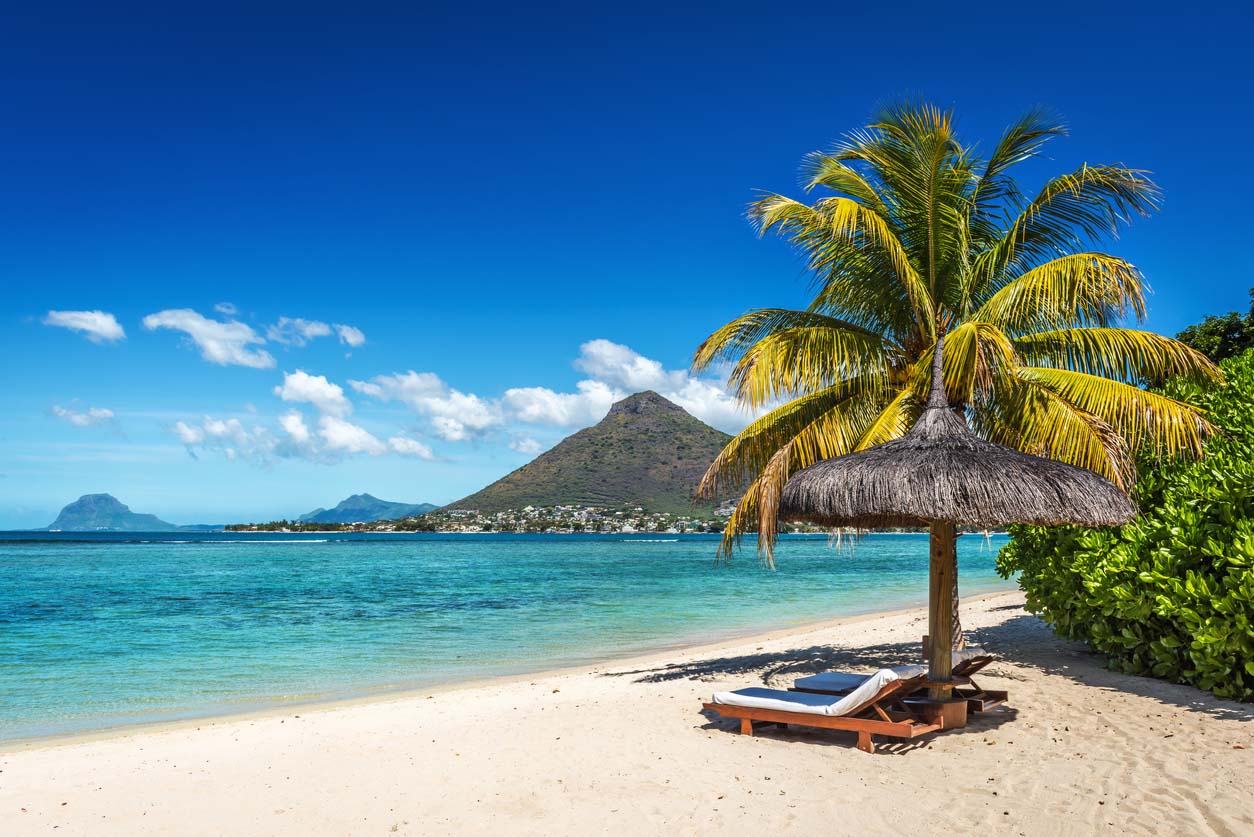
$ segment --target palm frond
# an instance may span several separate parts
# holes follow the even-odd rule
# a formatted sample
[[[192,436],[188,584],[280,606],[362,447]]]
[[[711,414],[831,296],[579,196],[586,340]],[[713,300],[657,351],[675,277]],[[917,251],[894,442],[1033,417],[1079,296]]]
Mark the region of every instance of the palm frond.
[[[860,424],[841,420],[850,410],[850,402],[865,394],[863,384],[869,385],[874,393],[880,386],[879,376],[867,378],[844,381],[811,394],[799,397],[761,416],[732,438],[711,464],[697,487],[697,496],[714,497],[725,488],[736,490],[759,475],[772,455],[780,448],[792,442],[809,427],[824,421],[825,435],[813,438],[813,453],[821,459],[849,451],[860,436]]]
[[[1145,313],[1144,283],[1140,272],[1126,260],[1100,253],[1077,253],[1056,258],[1029,270],[1006,284],[984,301],[972,315],[972,319],[993,324],[1012,336],[1041,331],[1088,325],[1106,326],[1128,314],[1143,318]]]
[[[943,373],[946,394],[951,405],[968,405],[976,401],[979,395],[990,390],[995,376],[1014,372],[1018,365],[1018,360],[1012,343],[997,327],[987,323],[972,321],[954,327],[946,334]],[[936,348],[934,344],[921,352],[918,360],[910,368],[908,375],[908,387],[920,401],[925,401],[930,391],[932,359]]]
[[[750,447],[760,459],[755,471],[756,477],[742,496],[725,528],[720,554],[729,555],[747,528],[756,527],[758,534],[758,552],[773,567],[773,550],[778,528],[779,495],[785,482],[794,472],[824,459],[850,452],[879,412],[882,401],[874,394],[856,391],[832,404],[826,411],[812,410],[807,417],[788,410],[789,404],[773,412],[780,415],[769,430],[752,434],[752,443],[739,445],[742,453]],[[781,430],[788,439],[782,442],[774,441],[760,444],[768,434],[779,434]],[[739,440],[750,433],[748,429],[731,442],[720,456],[720,461]],[[704,488],[719,464],[717,459],[701,482]]]
[[[904,388],[885,406],[863,433],[854,450],[863,450],[902,436],[919,416],[924,403],[912,389]]]
[[[1120,222],[1127,222],[1133,214],[1146,216],[1157,207],[1160,192],[1146,172],[1119,165],[1090,165],[1086,164],[1070,174],[1061,175],[1047,182],[1036,196],[1021,211],[1001,238],[987,250],[981,261],[982,276],[992,277],[1015,265],[1025,268],[1061,253],[1082,248],[1090,242],[1117,235]]]
[[[841,161],[827,154],[820,152],[813,152],[805,156],[802,165],[802,184],[805,191],[809,192],[821,186],[846,195],[864,204],[873,211],[885,218],[891,218],[891,211],[874,184],[858,171]]]
[[[1036,108],[1027,112],[1006,129],[987,161],[972,194],[973,216],[991,221],[995,212],[1019,208],[1023,196],[1016,183],[1007,173],[1013,166],[1039,155],[1042,148],[1049,140],[1066,134],[1066,128],[1044,108]]]
[[[1131,450],[1145,450],[1163,457],[1183,455],[1201,456],[1203,439],[1214,430],[1198,409],[1187,404],[1122,382],[1072,370],[1043,367],[1020,367],[1019,376],[1051,391],[1080,409],[1098,417],[1115,429],[1126,441]]]
[[[1128,444],[1118,431],[1098,416],[1082,409],[1046,387],[1014,375],[998,376],[992,393],[971,412],[974,431],[991,441],[1035,455],[1049,458],[1094,471],[1126,489],[1131,486],[1134,476],[1134,464]]]
[[[860,377],[880,381],[879,386],[887,386],[892,370],[900,364],[900,354],[887,348],[882,338],[858,331],[827,327],[810,326],[778,331],[763,337],[747,348],[729,375],[729,386],[742,402],[754,408],[775,400],[790,398]]]
[[[1062,329],[1024,335],[1014,339],[1014,346],[1027,364],[1073,370],[1134,384],[1155,384],[1177,376],[1218,381],[1222,376],[1218,367],[1204,355],[1181,342],[1152,332],[1120,328],[1095,328]]]
[[[836,245],[852,244],[859,249],[872,249],[885,260],[895,281],[896,295],[917,323],[930,323],[935,315],[926,283],[916,270],[900,240],[883,217],[857,201],[844,197],[825,198],[811,206],[780,195],[769,195],[751,205],[749,214],[763,234],[774,229],[787,237],[807,255],[809,269],[821,277],[838,265],[847,252],[846,247]]]
[[[692,364],[693,372],[702,372],[717,361],[737,360],[761,340],[777,335],[802,330],[825,330],[841,333],[860,340],[867,346],[879,346],[882,352],[886,342],[879,334],[856,323],[813,311],[775,308],[750,310],[715,331],[697,349]]]

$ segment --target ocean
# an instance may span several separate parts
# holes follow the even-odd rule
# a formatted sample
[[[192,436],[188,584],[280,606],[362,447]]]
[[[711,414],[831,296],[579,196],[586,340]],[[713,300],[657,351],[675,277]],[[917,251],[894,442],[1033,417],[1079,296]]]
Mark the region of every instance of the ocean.
[[[336,699],[577,665],[845,616],[927,603],[927,535],[874,534],[835,543],[825,536],[784,536],[778,547],[774,572],[759,564],[750,538],[732,563],[715,563],[717,535],[185,534],[10,533],[0,535],[0,739],[36,737],[252,710],[279,703]],[[958,543],[962,595],[1014,589],[994,572],[995,555],[1007,538],[966,535]]]

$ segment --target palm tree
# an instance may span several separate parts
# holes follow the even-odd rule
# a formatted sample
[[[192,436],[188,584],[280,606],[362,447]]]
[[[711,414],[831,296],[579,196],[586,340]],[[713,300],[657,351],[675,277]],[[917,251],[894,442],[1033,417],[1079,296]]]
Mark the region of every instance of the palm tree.
[[[964,414],[974,431],[990,441],[1093,470],[1129,491],[1136,451],[1197,455],[1210,426],[1195,408],[1142,387],[1175,375],[1219,379],[1220,372],[1204,355],[1169,337],[1118,326],[1127,317],[1144,318],[1146,288],[1140,272],[1126,260],[1087,248],[1136,214],[1147,215],[1156,207],[1158,189],[1145,172],[1118,165],[1086,165],[1050,180],[1029,200],[1009,174],[1016,165],[1035,156],[1065,128],[1038,109],[1011,124],[986,159],[956,136],[952,113],[929,105],[902,104],[888,109],[866,128],[847,135],[831,152],[810,154],[804,162],[805,191],[826,190],[811,204],[770,192],[750,206],[749,215],[762,234],[774,230],[797,247],[813,280],[815,294],[807,310],[753,309],[710,335],[695,353],[694,370],[731,362],[730,385],[743,403],[754,410],[773,407],[729,442],[704,476],[699,491],[707,496],[748,485],[727,524],[720,552],[729,553],[743,533],[756,529],[765,560],[772,562],[780,490],[792,473],[817,461],[869,447],[902,435],[920,414],[929,391],[928,371],[938,334],[945,334],[944,379],[949,405]]]

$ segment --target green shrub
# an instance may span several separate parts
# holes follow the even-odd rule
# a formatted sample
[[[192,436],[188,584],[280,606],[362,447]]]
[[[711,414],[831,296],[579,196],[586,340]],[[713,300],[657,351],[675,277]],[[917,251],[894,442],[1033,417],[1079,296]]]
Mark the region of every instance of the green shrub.
[[[1221,363],[1228,383],[1220,388],[1172,381],[1165,389],[1168,395],[1203,406],[1220,432],[1206,443],[1207,456],[1199,462],[1141,462],[1136,495],[1140,514],[1134,522],[1115,529],[1011,527],[1012,540],[998,555],[998,569],[1005,577],[1017,572],[1029,606],[1065,638],[1086,641],[1117,670],[1191,684],[1225,698],[1254,701],[1254,353],[1253,349]]]

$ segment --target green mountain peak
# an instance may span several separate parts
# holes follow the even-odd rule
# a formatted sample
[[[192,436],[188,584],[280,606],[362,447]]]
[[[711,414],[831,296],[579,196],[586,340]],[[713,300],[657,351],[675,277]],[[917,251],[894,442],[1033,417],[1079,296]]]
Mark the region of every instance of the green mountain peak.
[[[705,424],[656,392],[642,391],[615,403],[597,425],[578,431],[527,464],[476,493],[445,507],[446,511],[459,509],[492,512],[535,506],[572,505],[613,507],[633,503],[653,512],[689,513],[694,510],[693,493],[706,469],[730,439],[728,435]],[[695,509],[708,510],[713,504],[703,500]]]

